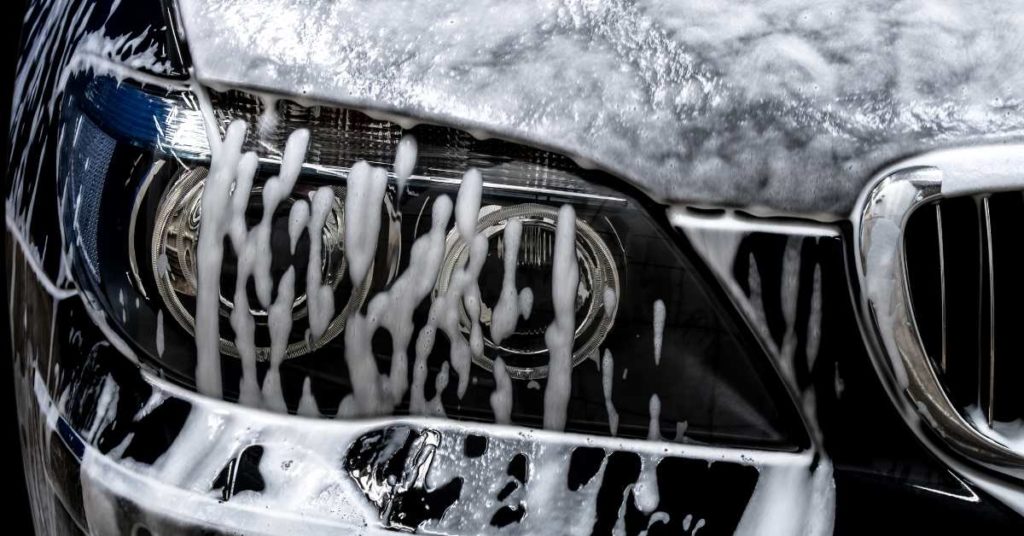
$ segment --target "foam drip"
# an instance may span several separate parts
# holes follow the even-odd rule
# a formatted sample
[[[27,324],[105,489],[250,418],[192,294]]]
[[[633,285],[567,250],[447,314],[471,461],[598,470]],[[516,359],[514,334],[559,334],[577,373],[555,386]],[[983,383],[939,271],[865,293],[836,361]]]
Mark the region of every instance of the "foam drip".
[[[543,423],[545,429],[561,430],[565,428],[568,403],[571,389],[571,375],[575,322],[575,306],[579,275],[576,254],[576,218],[574,209],[568,205],[563,205],[559,211],[557,222],[552,273],[552,296],[555,318],[545,333],[545,341],[550,355],[548,382],[545,390]]]

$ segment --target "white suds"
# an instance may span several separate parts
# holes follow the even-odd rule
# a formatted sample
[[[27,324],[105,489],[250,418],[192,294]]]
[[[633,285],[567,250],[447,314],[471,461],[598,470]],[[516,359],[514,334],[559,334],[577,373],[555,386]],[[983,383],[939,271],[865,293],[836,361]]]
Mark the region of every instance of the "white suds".
[[[481,199],[481,178],[478,171],[471,169],[464,174],[455,206],[457,228],[464,242],[468,247],[468,260],[450,276],[448,287],[444,293],[436,296],[430,308],[426,325],[420,331],[416,342],[417,360],[429,353],[433,348],[437,330],[441,330],[447,336],[450,348],[449,360],[458,378],[457,394],[461,399],[468,388],[473,356],[483,356],[483,335],[479,321],[481,309],[480,293],[477,281],[487,256],[488,242],[485,236],[476,234],[476,227]],[[469,321],[470,340],[466,342],[460,309],[464,310]]]
[[[351,419],[359,416],[354,397],[354,395],[350,393],[342,398],[335,416],[336,419]]]
[[[626,510],[628,498],[632,492],[635,484],[630,484],[624,489],[617,515],[617,519],[612,531],[613,536],[627,536],[625,524]]]
[[[345,349],[344,356],[353,390],[352,394],[357,416],[375,416],[384,415],[391,412],[390,397],[383,392],[387,387],[380,375],[371,346],[373,331],[366,316],[357,312],[351,315],[346,324],[344,337]]]
[[[531,288],[525,287],[519,292],[519,307],[521,316],[526,320],[529,320],[532,310],[534,300],[534,296]]]
[[[640,532],[638,536],[647,536],[650,529],[655,524],[659,523],[667,525],[671,518],[668,513],[660,511],[652,514],[649,519],[646,529]]]
[[[417,154],[417,143],[414,136],[407,134],[402,137],[397,147],[394,165],[394,172],[396,177],[397,191],[399,195],[404,194],[406,184],[413,171],[416,162]]]
[[[660,501],[657,479],[657,460],[647,457],[642,457],[640,475],[633,490],[634,498],[634,503],[638,509],[645,514],[649,514],[656,509]]]
[[[270,366],[263,381],[262,391],[263,395],[263,407],[283,413],[288,412],[281,387],[280,364],[284,359],[292,326],[293,314],[295,271],[294,267],[290,267],[279,280],[277,297],[268,312],[268,325],[271,339],[270,360]]]
[[[301,235],[308,223],[310,216],[309,204],[304,200],[298,200],[292,206],[289,213],[288,227],[288,231],[290,243],[290,252],[294,254],[296,246]]]
[[[786,243],[783,258],[780,286],[781,310],[785,328],[782,344],[776,357],[781,374],[792,385],[798,385],[796,378],[796,354],[798,343],[796,320],[797,314],[797,305],[800,286],[801,246],[804,239],[797,237],[788,237]],[[765,318],[769,313],[764,310]]]
[[[302,393],[297,411],[298,416],[299,415],[310,417],[319,417],[320,415],[319,408],[316,401],[311,392],[311,381],[309,377],[306,377],[304,381]]]
[[[464,395],[468,386],[472,354],[481,355],[475,352],[482,352],[482,345],[472,344],[465,340],[460,319],[459,303],[463,301],[471,326],[471,342],[481,336],[479,322],[479,301],[473,296],[479,294],[476,282],[487,256],[487,239],[479,234],[471,242],[469,260],[464,268],[458,270],[453,274],[449,288],[444,295],[436,297],[430,309],[428,325],[441,329],[448,338],[450,348],[449,359],[454,370],[458,376],[458,394],[460,398]],[[429,351],[433,346],[433,336],[428,340],[424,339],[424,350]],[[421,330],[421,334],[432,334],[436,331]]]
[[[663,333],[665,324],[666,314],[665,303],[659,299],[654,302],[653,313],[654,359],[656,365],[660,365],[663,339]]]
[[[534,380],[532,380],[527,383],[527,389],[534,390],[539,390],[541,387],[540,383]]]
[[[292,240],[293,249],[301,230],[298,226],[298,222],[306,218],[309,240],[309,258],[307,266],[306,281],[307,307],[310,333],[313,339],[319,339],[324,333],[334,313],[335,306],[333,290],[330,285],[322,283],[322,235],[324,226],[335,200],[335,193],[330,187],[322,186],[311,194],[312,209],[308,209],[309,215],[303,219],[303,209],[295,209],[298,205],[306,206],[305,202],[297,202],[292,209],[300,211],[295,216],[296,227]],[[289,225],[289,234],[293,232],[291,219]]]
[[[575,322],[575,306],[579,276],[576,253],[576,218],[574,209],[569,205],[563,205],[559,211],[557,223],[552,271],[552,299],[555,317],[545,334],[545,340],[549,353],[549,375],[545,392],[543,421],[545,429],[556,430],[564,430],[571,387],[571,375]]]
[[[381,168],[372,167],[363,160],[353,166],[348,177],[345,207],[345,254],[348,262],[350,278],[354,288],[359,288],[364,282],[374,258],[377,246],[382,212],[381,208],[387,185],[386,172]]]
[[[472,458],[450,453],[461,453],[465,447],[462,434],[442,434],[441,441],[426,478],[426,490],[433,491],[457,478],[462,481],[461,498],[453,504],[439,520],[429,520],[418,527],[416,531],[432,534],[463,534],[481,536],[499,536],[503,534],[557,534],[567,536],[585,536],[592,532],[598,511],[597,497],[602,485],[607,465],[607,454],[594,476],[576,490],[569,490],[566,485],[566,471],[575,445],[540,440],[526,434],[489,436],[486,453],[482,456]],[[511,528],[491,525],[495,512],[506,508],[517,509],[525,508],[525,517]],[[508,472],[510,462],[517,457],[528,459],[526,482]],[[501,500],[496,499],[505,487],[511,489]]]
[[[159,357],[163,356],[165,349],[164,327],[162,310],[157,310],[156,329],[156,349]]]
[[[368,311],[381,309],[381,313],[371,315],[381,319],[382,324],[387,326],[392,336],[394,352],[391,377],[393,393],[403,392],[393,382],[402,381],[395,365],[403,359],[413,330],[412,312],[430,292],[438,275],[444,252],[445,231],[453,210],[451,201],[446,195],[435,199],[432,209],[432,225],[430,230],[415,241],[412,247],[409,266],[388,291],[379,294],[371,301]],[[417,339],[415,348],[416,352],[410,396],[410,412],[414,414],[427,414],[427,404],[424,395],[427,372],[426,360],[430,350],[422,348],[423,341]],[[429,337],[425,331],[433,333],[434,327],[426,326],[419,333],[420,338]]]
[[[674,434],[673,441],[677,443],[683,443],[687,441],[685,435],[688,428],[688,421],[682,421],[676,423],[675,435]]]
[[[735,531],[736,536],[745,536],[771,534],[787,534],[809,536],[824,536],[833,532],[835,497],[835,485],[832,476],[832,465],[826,460],[821,460],[813,473],[804,463],[785,466],[768,466],[759,468],[759,476],[752,495]]]
[[[452,204],[448,196],[441,196],[434,203],[432,210],[432,226],[430,231],[416,240],[412,248],[409,266],[387,291],[380,292],[368,304],[366,314],[352,313],[345,330],[345,357],[353,383],[353,400],[357,414],[366,416],[387,414],[403,397],[408,387],[408,359],[406,352],[413,335],[413,312],[419,304],[433,289],[445,251],[445,231],[452,214]],[[457,306],[466,288],[475,281],[486,255],[486,240],[480,236],[474,244],[470,265],[455,275],[447,292],[432,303],[427,323],[420,331],[415,346],[416,352],[410,401],[410,412],[414,414],[443,415],[439,395],[430,401],[425,400],[424,389],[427,378],[426,360],[432,348],[437,329],[442,329],[451,341],[451,364],[459,375],[459,395],[468,387],[471,347],[461,335]],[[378,371],[371,345],[373,333],[379,328],[385,328],[391,336],[393,349],[390,375],[382,376]],[[446,365],[435,380],[447,386],[449,372]]]
[[[805,344],[808,370],[813,371],[820,347],[822,308],[822,293],[821,270],[820,265],[815,264],[813,276],[813,281],[809,317],[807,323],[807,340]]]
[[[650,416],[648,434],[648,439],[654,441],[659,441],[662,439],[660,431],[660,422],[661,404],[660,399],[657,394],[652,394],[649,403],[649,414]]]
[[[258,165],[258,159],[255,153],[249,152],[241,156],[230,202],[230,219],[227,223],[227,232],[238,259],[237,263],[238,269],[233,305],[230,317],[231,324],[235,334],[235,343],[242,366],[242,374],[239,385],[239,402],[244,405],[255,407],[261,404],[261,395],[257,379],[256,364],[255,323],[250,311],[248,297],[247,284],[255,263],[256,249],[256,241],[251,239],[246,223],[245,215],[253,182]]]
[[[500,357],[494,360],[493,371],[495,382],[495,388],[490,397],[490,403],[495,416],[495,422],[498,424],[507,424],[511,423],[512,398],[512,386],[511,379],[506,369],[504,361]]]
[[[605,349],[602,361],[602,386],[604,394],[606,411],[608,415],[609,427],[612,436],[617,435],[619,417],[612,400],[613,371],[614,365],[612,354],[608,349]]]
[[[244,279],[240,278],[237,282],[234,304],[230,317],[231,325],[235,333],[235,343],[242,366],[242,376],[239,383],[239,403],[251,407],[259,407],[262,398],[258,382],[256,366],[255,327],[254,319],[249,311],[249,304]]]
[[[290,134],[284,149],[278,176],[272,177],[263,184],[262,195],[263,212],[261,220],[249,233],[249,240],[253,243],[247,246],[254,248],[252,260],[252,275],[258,299],[263,307],[267,307],[271,304],[273,283],[271,273],[272,256],[271,237],[274,216],[278,206],[290,195],[298,178],[308,145],[310,135],[307,129],[297,129]],[[243,199],[244,203],[248,204],[248,199]]]
[[[506,223],[503,234],[504,253],[503,257],[504,269],[502,287],[498,301],[493,310],[490,328],[491,339],[498,345],[508,336],[514,332],[519,316],[519,298],[516,287],[516,270],[522,232],[522,224],[520,218],[513,218]]]
[[[480,172],[475,169],[470,169],[463,176],[456,202],[456,222],[459,233],[468,244],[476,233],[481,201],[482,187],[482,178]]]
[[[237,272],[235,293],[230,319],[235,335],[235,344],[242,362],[242,374],[239,387],[239,402],[244,405],[264,407],[279,412],[287,412],[280,386],[279,366],[285,355],[292,326],[295,272],[292,267],[280,278],[277,297],[271,304],[273,285],[271,270],[273,252],[271,242],[274,215],[279,205],[290,196],[298,179],[309,141],[309,130],[299,129],[290,134],[286,143],[278,175],[264,182],[262,193],[262,215],[259,223],[251,229],[247,229],[245,215],[250,202],[250,195],[258,164],[258,158],[253,151],[240,157],[228,205],[229,209],[225,232],[229,236],[237,257]],[[253,280],[259,302],[268,309],[268,325],[271,342],[270,355],[271,365],[261,390],[257,382],[256,371],[255,323],[250,310],[247,287],[250,276]],[[289,235],[297,237],[294,220],[300,218],[302,209],[293,207],[289,215]]]
[[[429,416],[443,417],[446,415],[443,407],[442,398],[442,392],[446,389],[449,382],[449,362],[443,362],[440,370],[435,378],[435,389],[436,393],[433,399],[427,402],[425,414]]]
[[[247,126],[243,121],[232,121],[222,141],[217,135],[212,110],[208,110],[207,128],[210,132],[211,155],[209,172],[205,181],[201,209],[202,213],[197,250],[197,276],[196,321],[195,334],[197,351],[196,386],[200,393],[217,398],[222,396],[222,387],[219,344],[220,277],[223,254],[223,242],[230,213],[228,206]]]

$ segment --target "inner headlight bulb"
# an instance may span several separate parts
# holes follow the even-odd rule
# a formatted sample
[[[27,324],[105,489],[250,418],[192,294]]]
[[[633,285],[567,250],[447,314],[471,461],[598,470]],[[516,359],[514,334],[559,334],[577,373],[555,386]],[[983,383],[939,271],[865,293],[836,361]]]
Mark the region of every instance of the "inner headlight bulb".
[[[347,268],[344,251],[344,187],[333,186],[335,198],[322,231],[321,242],[321,265],[317,267],[308,266],[309,236],[304,234],[291,252],[289,241],[288,218],[290,207],[301,199],[307,199],[316,189],[315,185],[300,183],[275,212],[272,225],[272,250],[271,273],[275,281],[292,265],[300,275],[309,269],[320,269],[322,282],[334,289],[337,302],[345,306],[338,309],[322,335],[314,340],[299,322],[308,321],[307,299],[304,276],[296,278],[296,291],[293,306],[293,318],[297,323],[286,350],[286,357],[295,357],[318,349],[342,332],[349,312],[362,306],[371,288],[372,276],[357,289],[353,289],[344,274]],[[208,171],[205,167],[195,167],[181,173],[171,185],[161,199],[155,218],[150,259],[158,291],[167,309],[179,324],[191,334],[195,328],[194,308],[197,289],[197,248],[204,182]],[[235,264],[232,248],[225,248],[224,264],[221,273],[220,317],[226,322],[235,306],[233,299]],[[249,298],[249,312],[257,325],[256,353],[258,361],[269,358],[268,312],[255,296]],[[258,218],[262,208],[261,197],[262,187],[258,185],[252,188],[246,218]],[[220,343],[221,353],[237,357],[239,353],[233,341],[222,336]]]
[[[485,350],[483,356],[474,356],[474,363],[489,371],[493,370],[495,357],[502,357],[511,378],[522,380],[532,380],[548,377],[548,351],[543,335],[554,317],[551,299],[551,274],[558,208],[539,204],[527,203],[500,207],[496,206],[484,207],[476,231],[488,239],[488,257],[479,279],[482,304],[480,318],[484,333]],[[576,326],[572,365],[576,366],[596,353],[615,321],[616,300],[607,300],[606,295],[619,296],[620,278],[612,253],[602,237],[581,217],[577,222],[576,251],[580,275],[576,301]],[[517,292],[532,296],[510,334],[498,341],[492,336],[495,306],[499,299],[505,274],[503,237],[506,226],[515,220],[522,226],[519,248],[515,264],[515,277]],[[467,262],[469,248],[458,232],[452,229],[447,238],[445,258],[439,276],[435,294],[445,293],[454,273]],[[469,333],[469,317],[463,307],[460,315],[464,332]]]

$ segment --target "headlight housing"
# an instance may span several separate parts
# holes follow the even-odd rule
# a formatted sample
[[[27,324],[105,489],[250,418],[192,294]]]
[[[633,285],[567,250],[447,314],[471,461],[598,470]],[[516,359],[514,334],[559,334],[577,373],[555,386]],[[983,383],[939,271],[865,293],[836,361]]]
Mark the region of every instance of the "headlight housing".
[[[239,261],[240,240],[225,232],[216,312],[222,396],[282,410],[358,417],[370,413],[344,400],[364,385],[353,376],[354,340],[362,339],[384,389],[397,394],[387,412],[441,414],[454,418],[542,426],[554,326],[568,303],[570,361],[565,430],[796,450],[808,442],[786,391],[765,355],[700,267],[685,241],[667,227],[662,208],[561,156],[501,141],[477,139],[456,129],[422,125],[407,130],[356,111],[259,98],[233,91],[210,94],[219,130],[236,118],[249,124],[243,147],[254,152],[251,190],[240,198],[243,231],[266,227],[266,259]],[[198,244],[212,155],[195,95],[186,88],[154,90],[100,75],[73,78],[65,105],[60,174],[64,182],[63,223],[76,277],[92,304],[135,349],[146,367],[182,385],[196,387],[196,296],[200,287]],[[400,329],[374,316],[384,293],[406,292],[401,280],[429,249],[417,246],[438,224],[443,254],[426,296],[409,309],[410,324]],[[282,175],[290,134],[301,128],[310,132],[294,187],[264,211],[276,175]],[[366,277],[352,278],[351,214],[380,221],[367,243]],[[354,173],[387,174],[387,187],[364,206],[347,206]],[[461,229],[461,214],[439,219],[436,207],[459,203],[465,177],[480,173],[478,205],[445,207],[454,213],[472,211],[471,234]],[[286,275],[293,293],[286,301],[287,335],[280,363],[272,363],[274,305],[280,301]],[[578,284],[570,292],[555,285],[560,241],[571,245]],[[452,330],[431,314],[460,285]],[[236,277],[251,262],[266,262],[270,283]],[[251,386],[279,384],[280,407],[267,403]],[[559,237],[566,206],[575,216],[570,238]],[[474,366],[466,370],[456,359],[456,346],[465,347]],[[251,342],[240,339],[240,326],[252,332]],[[313,310],[330,301],[329,315]],[[483,254],[471,268],[474,247]],[[424,326],[437,332],[424,342]],[[413,137],[417,156],[408,157]]]

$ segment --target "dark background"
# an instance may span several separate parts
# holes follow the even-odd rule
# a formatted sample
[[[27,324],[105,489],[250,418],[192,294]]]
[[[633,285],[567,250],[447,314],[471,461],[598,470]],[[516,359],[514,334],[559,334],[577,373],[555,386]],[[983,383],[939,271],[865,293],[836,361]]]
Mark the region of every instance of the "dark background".
[[[7,356],[0,365],[0,386],[3,426],[2,430],[5,473],[4,499],[8,503],[4,509],[5,519],[0,533],[14,535],[33,534],[29,505],[26,492],[20,446],[13,382],[13,372],[11,346],[9,329],[11,325],[7,315],[8,308],[4,306],[3,311],[3,346],[7,351],[2,353]],[[2,69],[0,76],[0,128],[3,133],[3,160],[0,166],[4,171],[5,192],[8,178],[6,172],[9,155],[9,123],[12,91],[20,45],[21,24],[25,10],[26,0],[6,0],[4,4],[2,35],[3,42]],[[4,304],[9,303],[7,282],[2,285]]]

